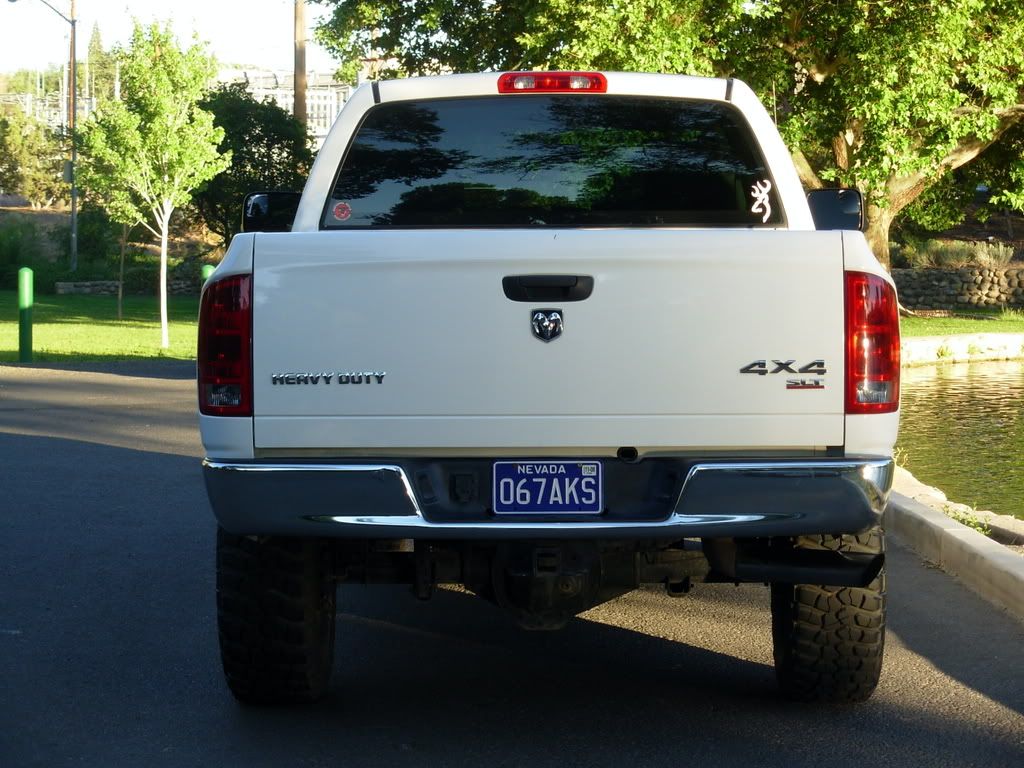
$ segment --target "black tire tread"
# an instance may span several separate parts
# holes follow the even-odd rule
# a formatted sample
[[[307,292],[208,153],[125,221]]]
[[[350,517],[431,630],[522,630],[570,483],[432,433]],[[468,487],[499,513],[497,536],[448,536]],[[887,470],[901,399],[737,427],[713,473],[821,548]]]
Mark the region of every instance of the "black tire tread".
[[[325,546],[316,540],[238,536],[219,529],[217,540],[217,605],[219,638],[224,674],[230,690],[240,702],[252,704],[291,704],[317,700],[327,690],[333,657],[336,587],[330,577]]]
[[[803,584],[772,584],[772,615],[775,665],[778,681],[784,694],[797,701],[860,702],[869,698],[879,682],[883,660],[885,627],[885,569],[865,588]],[[811,549],[829,549],[844,552],[877,554],[884,551],[884,534],[879,527],[857,535],[800,537],[795,542],[795,547]]]

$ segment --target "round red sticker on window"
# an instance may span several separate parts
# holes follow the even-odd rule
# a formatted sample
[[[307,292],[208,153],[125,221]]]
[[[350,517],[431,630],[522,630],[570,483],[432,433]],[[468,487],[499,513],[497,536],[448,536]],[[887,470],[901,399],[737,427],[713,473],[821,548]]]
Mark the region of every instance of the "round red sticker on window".
[[[333,208],[333,217],[337,220],[344,221],[350,218],[352,211],[351,206],[345,202],[338,202]]]

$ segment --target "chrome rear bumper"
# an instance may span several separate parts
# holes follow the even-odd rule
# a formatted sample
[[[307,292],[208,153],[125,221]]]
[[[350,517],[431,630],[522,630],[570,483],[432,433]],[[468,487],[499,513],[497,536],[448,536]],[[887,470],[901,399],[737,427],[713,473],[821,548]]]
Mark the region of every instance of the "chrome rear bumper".
[[[485,519],[438,522],[426,516],[406,471],[398,463],[359,464],[224,462],[205,459],[202,467],[210,501],[221,527],[238,534],[317,536],[348,538],[413,538],[442,540],[557,539],[656,539],[787,536],[858,532],[878,523],[888,498],[895,468],[891,459],[712,461],[696,463],[689,470],[673,508],[663,520],[611,521],[599,517],[553,520],[492,517]]]

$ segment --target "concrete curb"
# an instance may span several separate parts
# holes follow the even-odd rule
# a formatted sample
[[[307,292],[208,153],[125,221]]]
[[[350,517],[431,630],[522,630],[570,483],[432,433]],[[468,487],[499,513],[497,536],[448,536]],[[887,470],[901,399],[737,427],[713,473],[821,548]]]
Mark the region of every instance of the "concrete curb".
[[[956,576],[967,586],[982,597],[1007,611],[1024,623],[1024,557],[1010,550],[980,533],[953,520],[941,512],[902,494],[893,492],[883,519],[886,529],[901,537],[923,557]]]
[[[908,337],[901,340],[901,360],[904,367],[912,367],[936,364],[1010,360],[1024,359],[1024,334],[1002,333],[979,333],[921,337]]]
[[[908,471],[901,467],[897,467],[892,490],[951,517],[956,513],[968,516],[989,527],[988,537],[1003,544],[1024,546],[1024,521],[1008,515],[996,514],[986,510],[980,510],[965,504],[950,501],[942,490],[922,483]]]

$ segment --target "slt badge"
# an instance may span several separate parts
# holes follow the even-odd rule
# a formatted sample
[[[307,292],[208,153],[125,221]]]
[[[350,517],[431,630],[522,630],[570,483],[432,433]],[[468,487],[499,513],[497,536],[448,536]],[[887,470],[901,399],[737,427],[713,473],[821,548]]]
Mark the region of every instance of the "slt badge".
[[[532,312],[532,322],[533,334],[539,339],[545,342],[549,342],[558,337],[562,334],[563,326],[563,320],[562,311],[557,309],[537,309]]]

